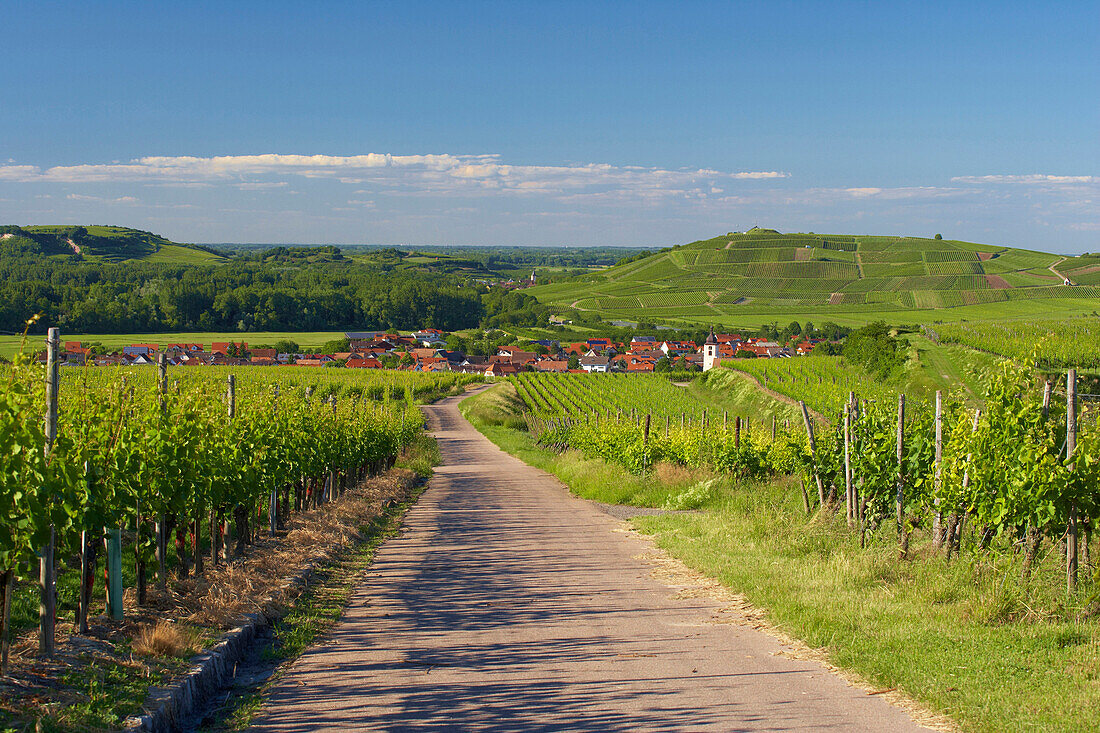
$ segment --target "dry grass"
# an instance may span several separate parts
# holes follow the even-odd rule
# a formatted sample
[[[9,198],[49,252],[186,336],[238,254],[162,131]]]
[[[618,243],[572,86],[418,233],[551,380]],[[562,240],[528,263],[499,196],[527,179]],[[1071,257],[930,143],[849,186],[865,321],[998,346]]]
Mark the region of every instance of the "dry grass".
[[[300,586],[289,580],[310,567],[326,560],[359,537],[360,528],[382,512],[383,503],[404,498],[417,479],[414,473],[403,469],[395,469],[382,476],[370,479],[360,486],[349,491],[338,501],[292,517],[285,535],[277,539],[265,538],[257,541],[247,554],[228,565],[223,564],[212,570],[208,568],[204,577],[179,583],[172,601],[177,617],[188,623],[227,629],[238,623],[245,614],[254,613],[274,614],[300,593]]]
[[[201,650],[202,644],[199,636],[193,629],[166,621],[159,621],[154,625],[144,625],[132,640],[132,649],[137,654],[145,656],[176,657],[192,655]]]
[[[696,472],[692,469],[682,465],[663,462],[659,462],[654,467],[654,473],[656,477],[661,483],[674,487],[679,487],[696,481]]]

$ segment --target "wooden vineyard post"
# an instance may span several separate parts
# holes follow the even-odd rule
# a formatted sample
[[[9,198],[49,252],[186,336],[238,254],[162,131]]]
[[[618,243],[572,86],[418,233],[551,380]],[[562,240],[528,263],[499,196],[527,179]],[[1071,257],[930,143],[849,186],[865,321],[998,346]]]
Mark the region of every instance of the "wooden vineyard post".
[[[704,452],[706,444],[706,440],[707,416],[708,412],[706,408],[704,408],[699,422],[699,433],[700,437],[699,450],[699,462],[700,466],[705,465],[705,461]]]
[[[723,424],[722,428],[724,433],[728,433],[728,411],[723,411]]]
[[[651,422],[651,413],[647,413],[644,418],[643,439],[643,472],[648,470],[649,460],[649,450],[648,446]]]
[[[665,422],[665,429],[664,433],[666,438],[670,435],[670,415],[666,413]]]
[[[771,424],[771,441],[774,443],[776,439],[777,429],[777,420],[775,415],[773,414]]]
[[[211,505],[209,523],[210,523],[211,565],[215,567],[223,557],[225,542],[225,526],[220,507]],[[227,416],[227,422],[231,423],[235,415],[235,377],[232,373],[227,378],[226,402]]]
[[[40,553],[40,567],[39,654],[48,657],[53,656],[55,648],[55,610],[56,602],[55,529],[51,525],[46,543]],[[45,449],[47,460],[51,457],[53,445],[57,435],[59,374],[59,366],[58,362],[60,339],[59,329],[55,327],[48,330],[47,342],[47,380],[46,395],[47,407],[45,417]]]
[[[1078,570],[1078,545],[1077,506],[1076,502],[1071,500],[1068,513],[1066,541],[1066,566],[1067,592],[1071,594],[1076,590]],[[1066,444],[1067,462],[1073,459],[1076,448],[1077,436],[1077,376],[1076,369],[1069,369],[1067,375],[1067,433]]]
[[[157,586],[162,593],[166,591],[167,581],[167,518],[163,510],[156,520],[155,527],[157,571]],[[160,409],[163,416],[167,408],[166,396],[167,392],[167,363],[165,353],[159,353],[157,361],[158,373],[159,399]]]
[[[814,468],[814,477],[817,485],[819,497],[819,505],[823,507],[825,502],[824,484],[818,471],[816,459],[816,442],[814,436],[813,427],[804,401],[799,401],[799,405],[803,416],[807,433],[808,443]]]
[[[904,429],[905,395],[901,393],[898,402],[897,437],[897,463],[896,504],[897,524],[899,539],[899,548],[904,556],[907,540],[904,524],[904,468],[903,464],[904,454]]]
[[[192,526],[192,556],[194,564],[194,570],[196,577],[204,574],[204,562],[201,544],[201,534],[203,521],[203,512],[201,506],[196,508],[191,522]]]
[[[96,537],[94,531],[83,529],[81,533],[80,558],[80,583],[76,613],[77,634],[85,634],[89,633],[88,618],[94,590],[96,557],[101,539]],[[88,464],[85,463],[85,474],[87,479]]]
[[[1044,391],[1042,407],[1042,416],[1044,423],[1049,417],[1049,413],[1052,390],[1052,384],[1048,379],[1044,383]]]
[[[937,390],[935,394],[935,415],[934,420],[935,444],[933,492],[934,515],[932,531],[934,547],[938,548],[942,545],[944,528],[942,512],[939,507],[940,501],[939,495],[942,484],[942,456],[943,448],[942,425],[942,392]]]
[[[861,548],[865,539],[864,534],[865,513],[858,482],[856,480],[854,468],[849,464],[847,470],[851,487],[853,522],[861,528]],[[848,401],[850,419],[849,434],[852,453],[858,450],[855,437],[855,425],[859,417],[859,402],[854,391],[850,391]]]
[[[2,597],[0,601],[0,611],[3,627],[0,637],[0,677],[7,675],[10,647],[10,621],[11,599],[14,588],[15,569],[9,569],[0,574],[0,593]]]
[[[328,479],[328,486],[324,496],[324,501],[332,501],[334,498],[336,478],[336,472],[335,467],[330,467]],[[332,395],[331,400],[331,407],[333,415],[335,416],[337,411],[337,400],[335,395]]]
[[[277,497],[278,491],[277,487],[273,485],[270,490],[269,497],[268,517],[269,523],[269,536],[273,537],[276,536],[278,517],[278,501]],[[273,419],[276,419],[276,415],[278,410],[279,390],[278,383],[273,386]]]
[[[855,509],[853,499],[853,490],[851,476],[851,461],[850,448],[851,426],[851,402],[845,404],[843,416],[844,420],[844,465],[845,481],[846,515],[848,526],[850,527],[854,526]]]
[[[736,418],[735,416],[734,435],[734,440],[735,450],[739,450],[740,446],[741,432],[741,419],[738,415]]]
[[[961,536],[965,515],[956,513],[950,522],[945,540],[947,544],[947,559],[949,560],[953,551],[961,546]],[[972,453],[968,453],[966,463],[961,484],[964,496],[969,486],[970,477],[969,466],[972,459]],[[976,408],[972,423],[972,432],[976,432],[980,422],[981,410]]]

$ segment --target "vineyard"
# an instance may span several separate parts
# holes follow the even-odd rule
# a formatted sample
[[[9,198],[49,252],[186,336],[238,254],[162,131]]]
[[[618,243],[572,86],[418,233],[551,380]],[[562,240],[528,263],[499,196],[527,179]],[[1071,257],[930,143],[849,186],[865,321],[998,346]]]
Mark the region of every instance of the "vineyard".
[[[804,401],[809,408],[832,419],[836,419],[842,412],[851,392],[857,392],[866,400],[891,402],[897,395],[870,378],[862,369],[849,365],[842,356],[815,356],[787,359],[740,359],[723,362],[724,366],[749,374],[763,387],[797,401]]]
[[[1093,309],[1100,298],[1100,266],[1090,257],[1064,259],[1057,255],[961,241],[894,237],[753,233],[725,235],[673,247],[564,283],[535,287],[529,292],[545,303],[596,311],[610,317],[634,320],[679,319],[711,325],[719,322],[734,327],[770,322],[777,317],[851,323],[876,320],[882,314],[914,309],[937,309],[942,320],[998,320],[1010,313],[1014,316],[1063,314],[1076,316]],[[1071,275],[1076,286],[1068,288],[1048,267],[1063,261],[1057,266]],[[986,307],[1001,302],[1017,302],[1011,309]]]
[[[955,343],[996,354],[1024,363],[1031,363],[1040,368],[1063,369],[1073,366],[1092,369],[1100,368],[1100,320],[1093,318],[1066,320],[1034,320],[1023,322],[941,324],[923,329],[934,340],[947,343]]]
[[[1078,535],[1083,531],[1086,562],[1090,566],[1091,527],[1100,514],[1100,426],[1095,402],[1079,399],[1075,370],[1058,383],[1040,382],[1028,371],[1005,361],[984,381],[984,407],[976,410],[937,394],[934,402],[909,401],[859,377],[838,358],[809,358],[793,360],[745,360],[745,370],[772,388],[810,401],[833,422],[815,422],[804,408],[802,425],[761,425],[750,431],[745,420],[712,414],[666,382],[633,376],[525,375],[515,383],[527,410],[526,427],[541,445],[557,450],[572,449],[643,474],[662,462],[745,477],[799,475],[805,506],[844,512],[848,524],[864,541],[869,533],[896,532],[902,556],[906,555],[913,530],[929,530],[933,545],[950,553],[962,551],[964,527],[972,529],[966,545],[980,552],[1001,536],[1024,548],[1026,574],[1043,542],[1068,537],[1067,581],[1071,590],[1077,585]]]
[[[628,414],[649,413],[655,416],[698,421],[706,406],[685,396],[684,391],[661,376],[650,374],[572,374],[550,373],[543,374],[521,373],[516,380],[517,391],[532,414],[544,418],[583,415],[598,413],[610,414],[624,412]]]
[[[137,603],[146,603],[150,576],[162,590],[170,572],[202,574],[204,561],[218,565],[232,557],[231,537],[238,550],[260,532],[275,534],[294,513],[333,499],[364,476],[388,466],[402,447],[421,432],[423,418],[414,404],[440,396],[475,378],[466,376],[287,368],[276,373],[258,369],[86,368],[59,373],[55,361],[43,365],[19,359],[0,373],[0,589],[3,593],[3,661],[7,664],[12,599],[35,566],[41,566],[42,599],[40,652],[51,654],[56,601],[76,608],[76,627],[86,633],[99,554],[105,553],[107,614],[122,619],[122,564],[133,564]],[[55,598],[57,569],[80,574],[79,598]]]

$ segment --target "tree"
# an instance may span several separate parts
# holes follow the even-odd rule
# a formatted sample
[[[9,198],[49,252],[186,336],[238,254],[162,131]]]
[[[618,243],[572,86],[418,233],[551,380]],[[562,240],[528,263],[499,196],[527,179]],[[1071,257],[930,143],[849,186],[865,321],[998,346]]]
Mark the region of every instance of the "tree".
[[[286,339],[276,340],[273,346],[277,353],[298,353],[300,350],[299,344],[292,340]]]
[[[405,367],[411,366],[414,362],[412,355],[408,352],[403,353],[398,362],[398,366]]]
[[[455,334],[452,334],[447,337],[446,341],[447,349],[451,351],[455,351],[463,353],[468,353],[469,346],[465,339]]]
[[[580,368],[580,361],[579,357],[575,354],[570,354],[568,361],[568,368],[571,370]]]
[[[942,240],[942,234],[938,233],[936,233],[934,239],[937,240]]]
[[[331,354],[350,351],[350,340],[346,338],[328,341],[322,344],[320,353]]]

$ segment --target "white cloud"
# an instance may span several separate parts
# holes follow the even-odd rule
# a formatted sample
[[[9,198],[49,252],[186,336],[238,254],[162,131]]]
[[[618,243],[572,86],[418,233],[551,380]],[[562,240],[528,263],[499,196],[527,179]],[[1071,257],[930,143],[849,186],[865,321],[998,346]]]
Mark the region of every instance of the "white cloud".
[[[616,191],[643,198],[694,195],[711,190],[721,192],[719,183],[737,180],[774,180],[786,178],[791,174],[778,171],[752,171],[724,172],[708,169],[674,169],[589,163],[549,166],[515,165],[502,162],[497,154],[461,155],[444,154],[398,155],[372,153],[350,156],[264,154],[214,157],[166,156],[145,157],[126,162],[68,165],[43,168],[27,165],[0,165],[0,180],[30,183],[101,184],[133,183],[184,186],[205,186],[226,183],[247,190],[288,186],[287,177],[322,179],[352,185],[368,184],[373,188],[357,188],[356,193],[374,194],[380,190],[435,194],[452,192],[466,194],[511,192],[517,194],[543,193],[580,195]]]
[[[1050,183],[1057,184],[1077,184],[1100,183],[1100,176],[1073,176],[1042,174],[1028,174],[1026,175],[995,175],[973,176],[959,176],[951,178],[952,182],[972,184],[991,183],[1013,183],[1036,184]]]
[[[123,204],[138,203],[138,198],[131,196],[125,196],[114,198],[106,198],[92,195],[76,194],[75,193],[66,195],[67,200],[80,201],[84,201],[98,203],[125,203]]]

